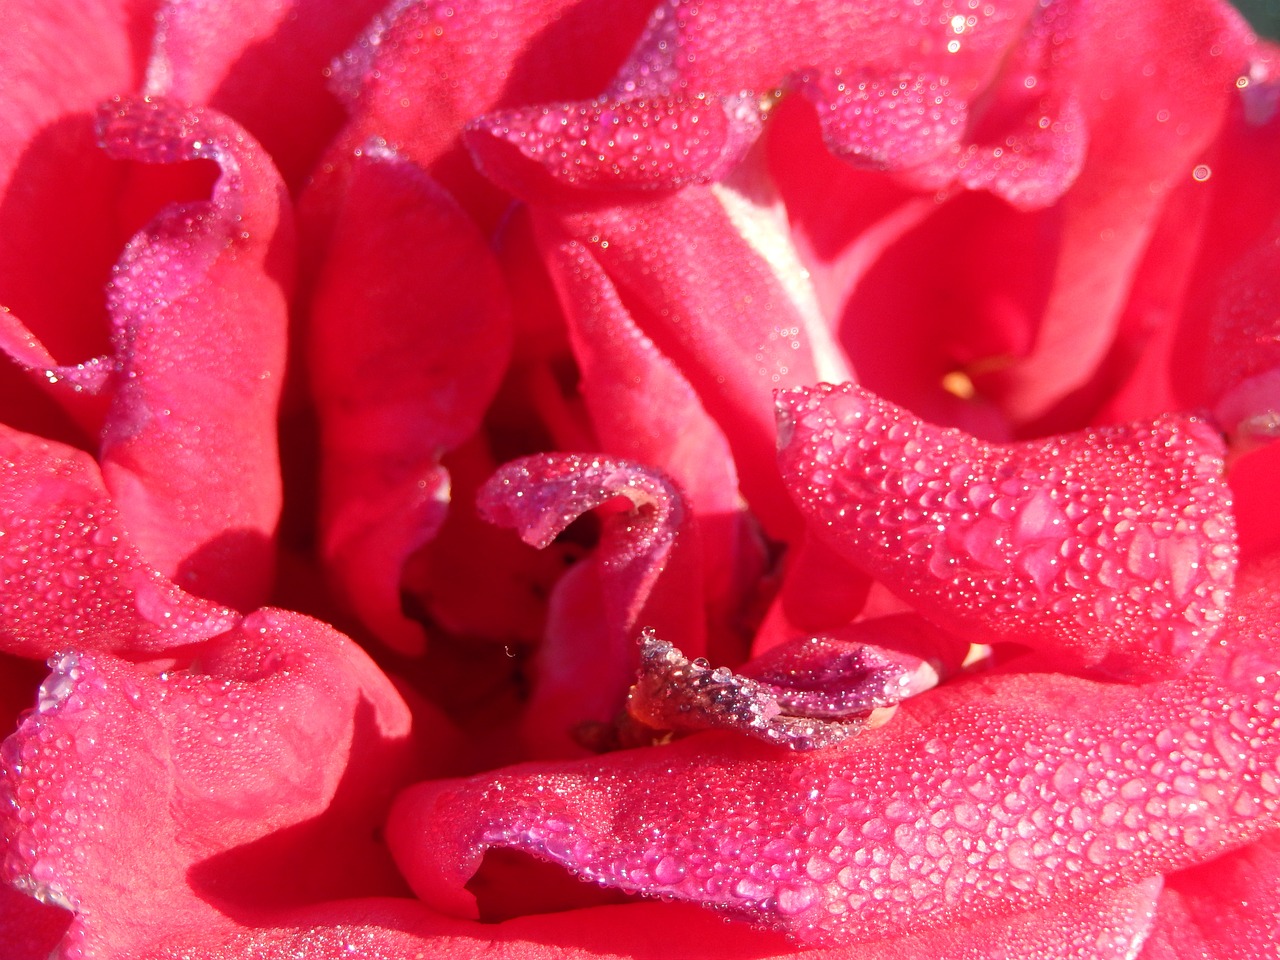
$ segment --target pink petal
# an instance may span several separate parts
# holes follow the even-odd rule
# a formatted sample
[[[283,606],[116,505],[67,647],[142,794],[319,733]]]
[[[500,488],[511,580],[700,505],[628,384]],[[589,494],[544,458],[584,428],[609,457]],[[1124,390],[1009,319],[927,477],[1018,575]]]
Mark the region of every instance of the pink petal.
[[[116,953],[159,931],[218,921],[217,909],[243,902],[256,910],[360,891],[379,893],[398,888],[383,847],[371,838],[390,793],[414,766],[409,712],[387,680],[353,643],[317,621],[283,611],[262,611],[202,649],[198,666],[162,671],[159,665],[133,664],[103,654],[67,653],[55,658],[34,710],[3,745],[4,879],[40,899],[76,911],[63,951]]]
[[[903,704],[896,721],[826,752],[795,754],[716,733],[579,762],[519,767],[466,780],[423,783],[400,795],[389,822],[389,843],[415,891],[432,906],[464,916],[475,910],[464,884],[490,846],[517,848],[619,889],[692,901],[818,943],[847,943],[980,922],[1072,899],[1203,861],[1272,830],[1280,814],[1280,705],[1275,648],[1274,564],[1247,571],[1229,635],[1200,673],[1145,689],[1049,674],[989,676],[953,682]]]
[[[779,395],[779,442],[782,471],[808,518],[828,541],[936,622],[976,643],[1013,642],[1034,646],[1062,664],[1140,681],[1183,671],[1195,661],[1224,618],[1235,570],[1235,532],[1228,491],[1222,481],[1222,439],[1201,420],[1170,415],[1155,421],[1011,445],[989,445],[955,430],[931,427],[853,384],[793,390]]]
[[[385,642],[407,653],[422,650],[422,629],[401,612],[401,571],[407,558],[436,535],[449,501],[449,480],[439,458],[474,434],[505,370],[512,340],[508,296],[492,252],[455,202],[416,165],[368,144],[354,162],[333,228],[313,303],[310,333],[310,374],[320,422],[322,453],[322,550],[332,575],[363,622]]]
[[[323,147],[342,125],[342,111],[326,88],[326,72],[332,60],[348,46],[372,16],[385,6],[384,0],[360,0],[336,4],[318,0],[300,0],[243,7],[206,0],[165,0],[155,14],[156,34],[148,64],[146,94],[206,105],[234,118],[264,146],[288,184],[298,187]],[[136,84],[121,84],[118,89],[136,89]]]
[[[285,296],[292,268],[292,225],[282,186],[266,155],[236,126],[214,112],[190,111],[162,101],[120,100],[106,106],[98,118],[103,146],[112,157],[164,164],[197,159],[213,159],[222,171],[211,200],[166,208],[126,247],[110,288],[118,376],[102,441],[103,474],[113,499],[146,558],[186,589],[245,608],[259,602],[271,584],[274,534],[281,500],[275,421],[282,377],[287,319]]]
[[[96,462],[83,452],[0,427],[0,537],[3,541],[5,575],[0,584],[0,612],[5,624],[0,640],[6,650],[41,659],[69,646],[120,653],[158,651],[200,642],[232,628],[235,613],[182,591],[143,558],[106,490]]]

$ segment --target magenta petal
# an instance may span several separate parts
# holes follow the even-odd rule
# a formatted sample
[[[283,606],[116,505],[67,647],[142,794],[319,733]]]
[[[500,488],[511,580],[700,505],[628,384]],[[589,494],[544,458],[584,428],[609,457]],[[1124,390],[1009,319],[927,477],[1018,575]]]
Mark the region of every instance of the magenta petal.
[[[99,131],[105,150],[115,158],[167,164],[199,159],[216,161],[222,171],[211,200],[167,207],[127,246],[109,290],[118,378],[102,441],[103,476],[134,538],[148,559],[187,590],[247,609],[259,604],[273,577],[275,529],[281,502],[275,420],[283,373],[287,319],[285,298],[292,271],[293,226],[283,187],[266,154],[233,123],[211,111],[188,110],[163,101],[114,100],[99,113]]]
[[[339,206],[313,306],[310,336],[311,384],[319,415],[322,451],[322,551],[331,573],[357,615],[381,640],[405,652],[421,651],[422,630],[401,612],[400,580],[406,558],[437,534],[449,501],[449,478],[439,458],[475,433],[504,372],[511,346],[510,301],[491,250],[452,198],[416,165],[374,145],[367,145],[354,160]]]
[[[41,659],[69,646],[120,653],[155,651],[197,643],[230,629],[236,618],[232,611],[183,592],[142,557],[104,486],[97,464],[86,453],[0,427],[0,537],[4,544],[4,576],[0,584],[0,612],[5,620],[0,642],[6,650]]]
[[[75,910],[76,917],[63,949],[115,955],[151,932],[216,921],[215,905],[249,895],[257,908],[323,878],[329,864],[343,863],[347,883],[377,885],[379,846],[369,839],[406,755],[410,713],[387,680],[355,645],[325,625],[296,614],[269,610],[249,615],[238,628],[204,646],[198,666],[161,672],[157,665],[134,664],[102,654],[68,653],[54,659],[35,708],[3,746],[4,880],[40,899]],[[349,795],[343,773],[360,751],[379,756],[384,767],[355,788],[362,799],[342,812],[347,828],[317,830],[337,794]],[[252,870],[217,857],[270,837],[278,846],[275,859],[250,861]]]
[[[1225,616],[1236,564],[1235,529],[1223,472],[1223,440],[1203,420],[1169,415],[1153,423],[1113,427],[1019,444],[991,446],[959,431],[932,427],[853,384],[794,390],[780,395],[780,459],[785,477],[811,522],[830,542],[939,624],[977,643],[1017,642],[1042,650],[1060,664],[1139,681],[1183,671],[1197,658]]]
[[[883,938],[1008,915],[1200,862],[1273,830],[1280,815],[1280,666],[1274,659],[1277,607],[1273,567],[1253,569],[1243,581],[1227,646],[1216,649],[1204,672],[1146,689],[1055,675],[1007,675],[956,681],[903,704],[894,722],[828,751],[796,754],[725,735],[711,734],[585,761],[519,767],[466,780],[423,783],[402,794],[392,814],[388,835],[398,862],[418,894],[437,908],[465,915],[475,909],[464,885],[489,847],[515,847],[619,889],[688,900],[814,941],[833,943]]]

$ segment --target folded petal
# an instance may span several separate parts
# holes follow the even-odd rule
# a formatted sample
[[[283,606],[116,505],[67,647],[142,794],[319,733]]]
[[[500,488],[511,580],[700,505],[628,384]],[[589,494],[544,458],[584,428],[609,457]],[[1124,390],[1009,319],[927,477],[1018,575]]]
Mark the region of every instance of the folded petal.
[[[487,187],[461,148],[460,137],[465,123],[491,111],[553,100],[587,98],[597,95],[631,46],[651,5],[646,1],[622,3],[599,0],[542,0],[514,5],[491,0],[455,6],[414,0],[391,5],[334,66],[336,88],[353,115],[339,143],[342,155],[372,137],[379,137],[427,170],[472,213],[482,208],[489,220],[506,207],[506,200]],[[340,155],[333,161],[340,174],[346,162]]]
[[[569,338],[580,374],[580,389],[601,451],[655,467],[673,479],[686,496],[701,548],[710,651],[736,661],[741,655],[741,639],[734,636],[742,600],[763,566],[763,550],[751,527],[739,489],[737,468],[726,438],[682,372],[637,325],[612,282],[585,245],[572,240],[553,245],[545,254],[564,309]]]
[[[17,0],[0,8],[0,33],[17,39],[0,53],[0,229],[0,303],[22,319],[53,355],[73,363],[90,358],[106,350],[108,330],[101,292],[127,233],[121,236],[116,204],[126,172],[95,148],[93,112],[101,100],[118,92],[137,89],[142,80],[137,50],[151,41],[150,0],[117,0],[88,4],[78,0]],[[8,362],[0,362],[0,398],[9,424],[60,438],[71,438],[67,423]]]
[[[853,384],[793,390],[779,395],[779,448],[783,474],[812,524],[830,543],[942,626],[976,643],[1012,642],[1030,645],[1065,667],[1086,667],[1136,681],[1182,672],[1194,662],[1224,620],[1236,564],[1234,520],[1223,476],[1223,439],[1203,420],[1169,415],[1153,423],[1114,427],[1012,445],[988,445],[956,430],[933,428]]]
[[[222,171],[210,200],[167,207],[129,244],[116,268],[109,295],[117,376],[100,449],[104,479],[132,535],[148,560],[188,590],[247,609],[258,604],[269,588],[273,572],[274,537],[281,499],[275,420],[282,381],[287,320],[285,299],[291,278],[293,243],[291,215],[281,182],[261,148],[229,120],[211,111],[189,110],[165,101],[113,100],[98,116],[103,147],[115,158],[162,164],[199,159],[214,160]]]
[[[743,495],[766,530],[777,537],[796,532],[796,516],[767,459],[775,434],[769,399],[774,388],[830,377],[848,378],[847,364],[834,345],[786,231],[785,214],[765,185],[734,182],[690,187],[662,197],[565,213],[536,210],[542,236],[581,243],[600,266],[637,327],[680,371],[727,439],[734,456]]]
[[[700,903],[811,942],[848,943],[992,920],[1198,863],[1275,830],[1280,818],[1280,694],[1274,564],[1249,570],[1225,644],[1198,674],[1144,689],[1056,675],[999,675],[955,681],[905,703],[894,722],[829,750],[799,755],[719,733],[573,763],[523,766],[466,780],[420,784],[402,794],[393,810],[388,833],[398,862],[419,896],[439,909],[467,916],[475,906],[464,885],[489,847],[517,848],[619,889]]]
[[[1169,875],[1160,897],[1152,933],[1139,956],[1141,960],[1169,960],[1196,956],[1221,960],[1265,956],[1273,947],[1280,929],[1280,899],[1274,879],[1280,864],[1280,840],[1273,834],[1249,846],[1199,866]]]
[[[575,190],[600,191],[678,189],[686,184],[711,182],[727,175],[741,160],[761,131],[763,110],[750,98],[737,95],[705,98],[605,99],[502,111],[471,121],[464,138],[481,172],[501,187],[531,203],[573,199]]]

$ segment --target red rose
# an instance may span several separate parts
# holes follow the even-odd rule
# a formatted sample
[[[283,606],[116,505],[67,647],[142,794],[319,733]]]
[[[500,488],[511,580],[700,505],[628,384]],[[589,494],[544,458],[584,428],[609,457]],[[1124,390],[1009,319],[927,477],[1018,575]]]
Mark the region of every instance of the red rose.
[[[0,705],[17,719],[0,752],[0,939],[12,957],[720,957],[1261,957],[1280,923],[1280,625],[1278,492],[1280,204],[1275,52],[1218,0],[794,3],[553,1],[234,4],[16,0],[3,13],[0,158],[0,412]]]

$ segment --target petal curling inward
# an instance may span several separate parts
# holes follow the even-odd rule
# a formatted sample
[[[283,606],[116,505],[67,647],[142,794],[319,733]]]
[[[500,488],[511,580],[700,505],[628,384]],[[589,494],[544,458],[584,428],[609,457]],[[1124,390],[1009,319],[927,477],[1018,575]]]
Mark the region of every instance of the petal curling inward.
[[[4,570],[0,582],[0,647],[27,657],[44,658],[69,647],[125,653],[155,652],[207,640],[232,628],[239,618],[235,612],[184,592],[142,558],[104,486],[97,464],[88,454],[0,426],[0,567]]]
[[[383,642],[405,653],[421,652],[424,641],[420,626],[401,612],[401,578],[405,560],[437,534],[448,507],[451,481],[439,458],[475,433],[505,370],[512,340],[509,295],[491,250],[456,202],[417,165],[378,145],[368,144],[350,162],[313,303],[309,335],[310,378],[320,423],[322,454],[321,550],[330,573],[356,614]]]
[[[319,621],[284,611],[264,610],[247,616],[240,627],[203,646],[197,665],[162,672],[155,664],[134,664],[100,653],[66,653],[54,658],[35,707],[0,748],[4,881],[47,902],[77,913],[62,947],[65,956],[123,955],[139,941],[194,925],[216,925],[223,907],[248,902],[253,910],[364,891],[378,895],[400,889],[382,845],[373,839],[391,793],[412,770],[409,710],[386,678],[356,645]],[[361,765],[360,783],[351,782],[347,765]],[[377,767],[365,768],[360,756],[377,757]],[[272,856],[252,855],[265,842]]]
[[[622,710],[640,658],[636,641],[642,617],[699,654],[704,651],[705,637],[695,531],[688,526],[682,494],[671,481],[655,469],[609,457],[558,453],[526,457],[503,466],[480,490],[477,499],[481,514],[490,522],[516,529],[527,543],[544,549],[579,516],[621,498],[631,502],[630,509],[605,516],[595,551],[564,574],[553,589],[546,635],[539,649],[534,690],[527,713],[526,732],[531,746],[545,756],[550,749],[561,755],[583,724],[608,726]]]
[[[103,147],[113,158],[167,164],[196,159],[214,160],[222,170],[210,200],[166,207],[130,242],[115,270],[108,294],[118,375],[102,439],[101,460],[108,489],[145,557],[187,590],[249,610],[263,601],[273,578],[275,529],[282,502],[275,423],[284,367],[288,287],[292,281],[293,241],[292,215],[283,186],[268,157],[237,125],[213,111],[184,108],[164,101],[118,99],[103,106],[97,123]]]
[[[823,385],[778,393],[780,460],[783,474],[798,503],[820,535],[934,621],[976,643],[1011,642],[1032,646],[1066,669],[1086,668],[1136,682],[1178,674],[1194,663],[1222,622],[1234,580],[1236,560],[1235,526],[1223,473],[1224,441],[1203,419],[1168,415],[1154,421],[1006,445],[987,444],[957,430],[932,427],[856,385]]]
[[[474,916],[474,901],[464,886],[489,847],[514,847],[616,888],[695,902],[817,943],[868,941],[983,921],[1062,903],[1209,859],[1275,829],[1280,816],[1280,600],[1274,594],[1275,563],[1243,572],[1226,644],[1215,644],[1198,673],[1143,688],[1054,674],[995,674],[956,680],[903,703],[893,722],[825,751],[801,754],[718,732],[576,762],[526,765],[462,780],[420,784],[401,794],[391,814],[387,834],[398,863],[418,895],[438,909]]]

